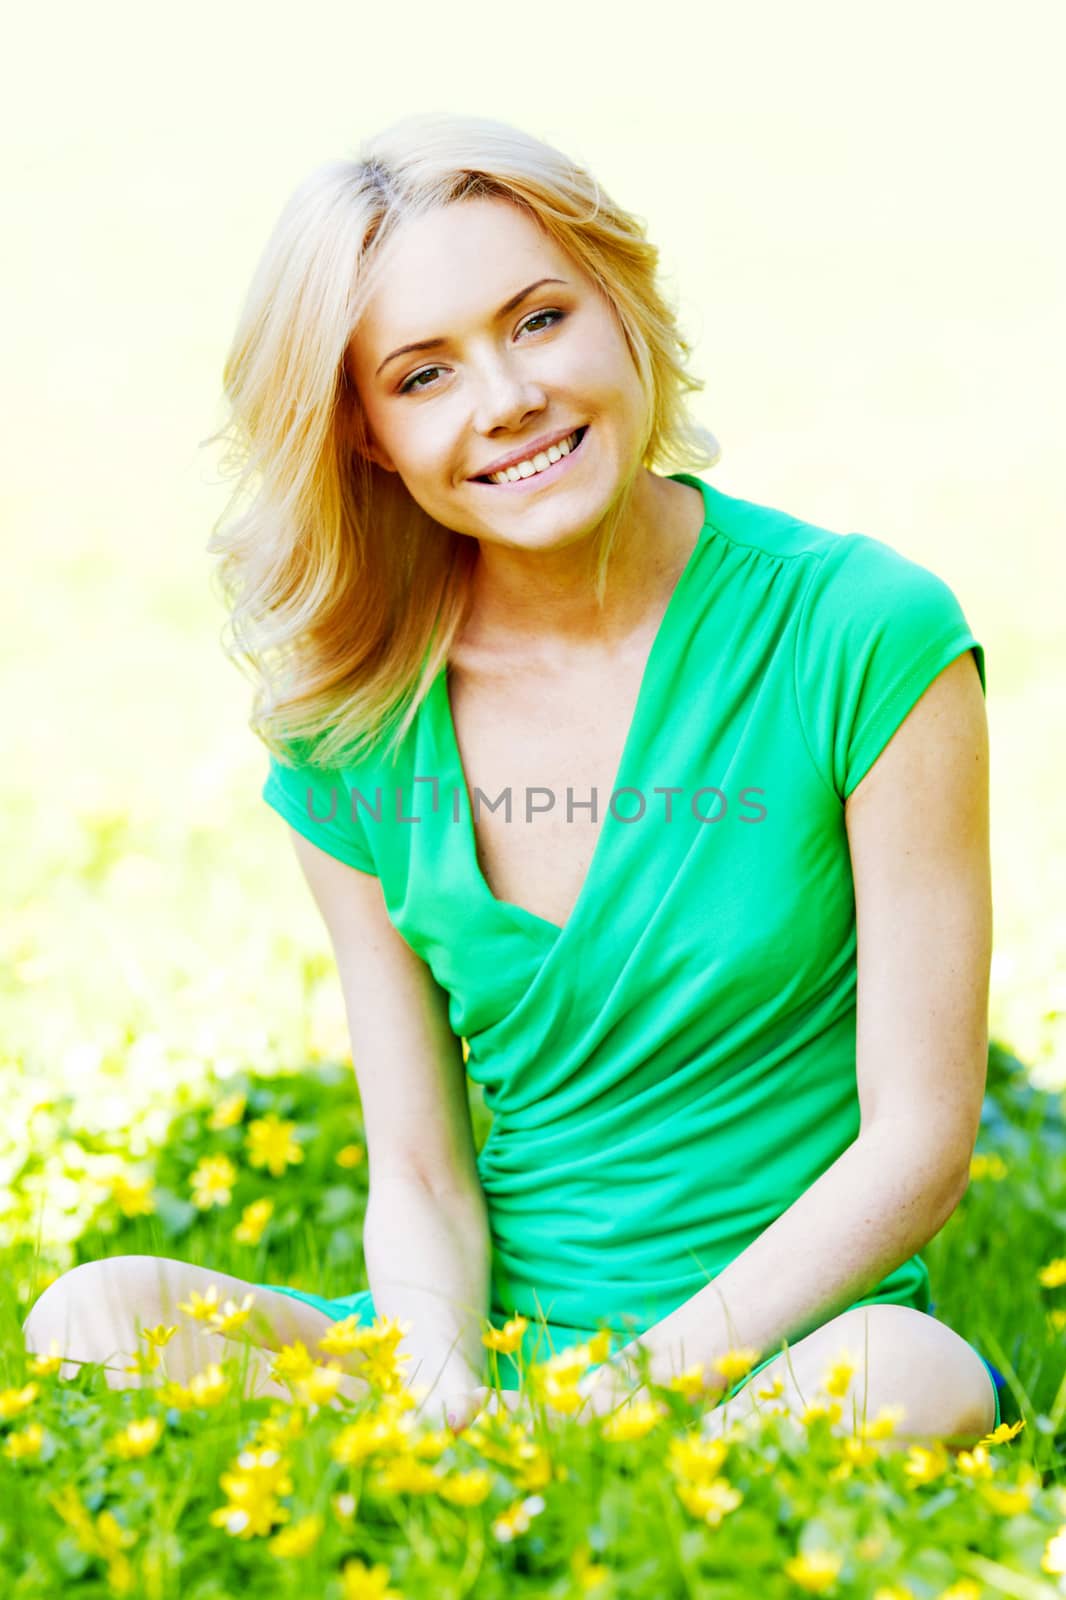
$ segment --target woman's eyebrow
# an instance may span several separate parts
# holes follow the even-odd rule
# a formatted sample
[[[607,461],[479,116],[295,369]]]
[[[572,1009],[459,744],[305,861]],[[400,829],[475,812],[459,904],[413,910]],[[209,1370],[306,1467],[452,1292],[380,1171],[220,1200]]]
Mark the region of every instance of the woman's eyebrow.
[[[530,294],[537,288],[545,284],[554,283],[566,285],[566,281],[555,277],[544,277],[530,284],[509,299],[495,314],[493,320],[498,321],[514,309]],[[386,365],[398,356],[408,353],[439,347],[447,343],[446,339],[440,336],[402,346],[390,353],[378,367],[374,376],[378,376]]]

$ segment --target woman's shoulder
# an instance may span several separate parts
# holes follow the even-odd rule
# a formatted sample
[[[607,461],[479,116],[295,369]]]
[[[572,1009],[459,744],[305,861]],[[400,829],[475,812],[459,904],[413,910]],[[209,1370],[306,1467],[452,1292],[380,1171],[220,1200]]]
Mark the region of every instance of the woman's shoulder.
[[[775,506],[727,494],[704,483],[709,525],[724,544],[740,553],[759,553],[772,559],[770,564],[795,563],[801,580],[794,591],[802,599],[807,624],[836,617],[843,621],[871,612],[880,615],[888,611],[953,608],[958,602],[948,584],[937,572],[883,540],[861,531],[840,532]]]
[[[813,558],[818,560],[839,555],[851,535],[839,533],[811,520],[773,505],[729,494],[703,481],[708,523],[716,535],[739,548],[753,549],[778,558]]]

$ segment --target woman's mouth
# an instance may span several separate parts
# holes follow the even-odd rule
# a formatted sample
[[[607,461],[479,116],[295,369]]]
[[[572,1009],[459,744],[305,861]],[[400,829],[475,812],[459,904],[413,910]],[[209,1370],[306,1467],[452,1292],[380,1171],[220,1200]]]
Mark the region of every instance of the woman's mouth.
[[[537,486],[553,482],[567,471],[575,455],[579,453],[581,445],[588,430],[588,424],[575,431],[562,446],[570,445],[568,449],[553,446],[550,451],[536,456],[532,460],[521,464],[521,469],[513,467],[493,476],[485,475],[470,480],[476,483],[509,491],[525,491]]]

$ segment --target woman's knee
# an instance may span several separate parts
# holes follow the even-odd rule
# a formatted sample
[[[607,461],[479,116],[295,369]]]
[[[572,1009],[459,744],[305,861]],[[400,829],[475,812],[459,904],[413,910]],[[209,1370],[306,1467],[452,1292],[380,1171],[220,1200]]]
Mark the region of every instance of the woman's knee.
[[[72,1340],[81,1345],[105,1328],[110,1330],[120,1325],[132,1326],[138,1314],[145,1324],[155,1321],[168,1284],[167,1262],[155,1257],[129,1255],[81,1263],[62,1274],[43,1290],[28,1314],[22,1329],[27,1350],[46,1354],[54,1340],[65,1354]]]

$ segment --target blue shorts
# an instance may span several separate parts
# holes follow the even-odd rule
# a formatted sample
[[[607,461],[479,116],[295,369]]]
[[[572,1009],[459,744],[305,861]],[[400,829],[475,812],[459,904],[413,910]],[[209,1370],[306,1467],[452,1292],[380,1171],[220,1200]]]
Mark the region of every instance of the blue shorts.
[[[371,1290],[364,1290],[334,1299],[328,1299],[314,1293],[274,1284],[257,1284],[253,1287],[289,1295],[313,1306],[335,1321],[354,1314],[359,1321],[368,1324],[372,1321],[374,1314]],[[993,1428],[1001,1424],[1000,1390],[1006,1386],[1006,1378],[992,1366],[975,1346],[971,1345],[987,1369],[993,1386],[995,1402],[995,1417]],[[733,1386],[725,1398],[730,1399],[781,1353],[776,1351],[761,1361]]]

